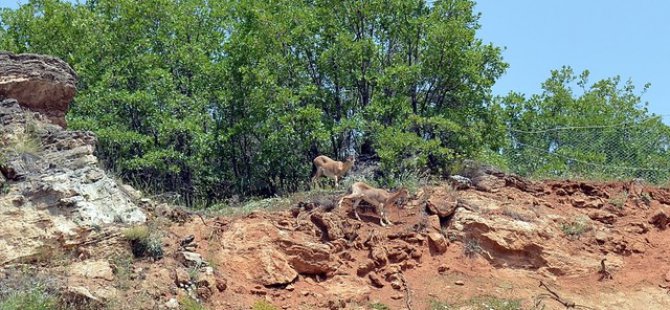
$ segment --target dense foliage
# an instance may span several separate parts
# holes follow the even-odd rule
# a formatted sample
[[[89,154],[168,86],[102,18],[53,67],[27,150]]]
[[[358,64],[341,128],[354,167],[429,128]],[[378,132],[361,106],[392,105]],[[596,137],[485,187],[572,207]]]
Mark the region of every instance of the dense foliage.
[[[187,204],[205,204],[234,195],[269,195],[303,189],[309,179],[312,158],[323,153],[339,160],[350,154],[379,159],[386,180],[415,171],[429,171],[440,176],[448,172],[449,163],[465,157],[488,161],[526,175],[573,176],[595,171],[603,176],[647,176],[644,169],[605,171],[604,166],[657,167],[668,167],[668,127],[646,111],[630,82],[622,85],[617,77],[588,85],[588,72],[576,77],[570,68],[557,69],[543,85],[543,93],[529,97],[516,93],[491,101],[490,89],[508,65],[502,61],[500,49],[477,38],[478,17],[472,0],[400,0],[338,1],[328,0],[276,1],[254,0],[88,0],[81,4],[52,0],[32,0],[18,9],[0,12],[0,50],[57,55],[71,64],[80,76],[79,92],[67,117],[71,128],[95,130],[101,143],[98,151],[109,167],[126,179],[159,192],[178,192]],[[597,128],[572,131],[551,129],[565,126]]]
[[[31,0],[18,9],[2,11],[0,48],[16,52],[30,52],[56,55],[71,63],[80,76],[79,92],[68,116],[71,128],[94,130],[99,136],[101,156],[124,178],[164,191],[178,191],[189,203],[198,198],[215,199],[234,194],[271,194],[299,189],[309,178],[312,158],[321,153],[340,159],[350,153],[379,157],[385,174],[393,175],[407,169],[430,169],[439,173],[449,161],[461,156],[471,156],[496,143],[494,128],[490,126],[490,88],[506,68],[499,49],[476,38],[478,15],[473,12],[474,1],[464,0],[427,1],[413,0],[334,1],[330,0],[278,1],[250,0],[235,1],[181,0],[89,0],[80,6],[56,0]]]
[[[507,146],[501,149],[504,164],[519,174],[544,177],[577,177],[603,179],[618,178],[642,178],[648,181],[657,182],[668,181],[670,174],[670,128],[662,122],[661,118],[649,113],[645,104],[641,103],[641,95],[635,93],[634,84],[630,81],[622,83],[619,77],[608,78],[591,84],[588,80],[589,72],[585,71],[577,76],[570,67],[552,71],[551,77],[542,84],[542,93],[529,98],[517,93],[511,93],[503,99],[504,118],[508,127],[509,139]]]

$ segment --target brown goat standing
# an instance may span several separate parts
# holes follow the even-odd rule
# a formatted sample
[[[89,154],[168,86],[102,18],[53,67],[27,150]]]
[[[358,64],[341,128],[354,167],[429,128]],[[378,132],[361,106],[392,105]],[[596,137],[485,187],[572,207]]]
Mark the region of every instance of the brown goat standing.
[[[312,179],[312,184],[318,185],[318,179],[323,176],[334,178],[335,182],[335,187],[339,186],[338,180],[342,177],[351,169],[355,162],[354,156],[348,156],[345,162],[336,161],[326,156],[322,155],[315,158],[313,162],[316,168],[316,172]]]
[[[390,225],[393,225],[386,217],[384,208],[394,204],[398,199],[407,197],[408,193],[407,189],[403,187],[396,192],[389,192],[382,189],[375,188],[362,182],[357,182],[352,185],[352,193],[344,197],[339,201],[338,206],[339,208],[345,199],[349,199],[354,200],[353,208],[356,218],[360,221],[362,221],[357,211],[359,203],[363,200],[375,207],[375,211],[380,217],[380,226],[386,226],[384,221]]]

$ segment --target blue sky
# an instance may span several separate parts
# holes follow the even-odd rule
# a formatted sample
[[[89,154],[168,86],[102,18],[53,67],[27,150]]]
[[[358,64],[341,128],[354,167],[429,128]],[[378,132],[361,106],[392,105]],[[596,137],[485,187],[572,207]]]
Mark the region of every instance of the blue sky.
[[[559,68],[563,65],[570,65],[577,73],[587,68],[591,73],[590,81],[594,82],[602,78],[620,75],[624,81],[630,78],[640,89],[648,81],[652,86],[641,99],[648,102],[650,111],[657,114],[670,114],[670,60],[670,25],[667,21],[667,15],[670,10],[670,1],[664,0],[619,1],[605,0],[571,0],[549,1],[527,0],[479,0],[476,9],[482,13],[479,37],[498,46],[507,47],[503,54],[510,67],[505,75],[499,79],[494,88],[494,94],[505,94],[512,90],[528,94],[538,93],[542,82],[548,78],[551,70]],[[669,115],[663,118],[667,123],[670,119]]]
[[[670,23],[665,21],[670,8],[670,0],[613,1],[609,0],[570,0],[550,1],[528,0],[479,0],[476,9],[482,12],[480,38],[506,48],[503,54],[510,67],[505,75],[499,79],[493,90],[494,94],[503,95],[513,90],[528,94],[538,93],[541,82],[548,78],[551,70],[566,65],[572,66],[577,73],[589,68],[592,82],[602,78],[620,75],[623,80],[631,79],[640,87],[649,81],[651,87],[643,97],[643,101],[649,102],[651,111],[657,114],[666,114],[665,121],[670,121],[670,60]],[[28,0],[0,0],[0,6],[16,8],[18,2],[24,3]]]

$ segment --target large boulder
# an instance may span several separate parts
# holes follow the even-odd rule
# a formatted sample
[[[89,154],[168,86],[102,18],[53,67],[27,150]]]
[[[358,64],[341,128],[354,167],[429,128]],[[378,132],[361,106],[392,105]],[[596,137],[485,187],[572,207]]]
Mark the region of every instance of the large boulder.
[[[238,270],[245,279],[259,285],[267,286],[286,285],[295,281],[299,275],[331,277],[340,264],[327,245],[313,242],[315,236],[307,233],[285,229],[263,218],[249,218],[244,221],[233,222],[220,237],[221,244],[225,245],[216,256],[221,257],[219,269]]]
[[[43,114],[55,124],[66,127],[65,115],[76,91],[77,76],[73,69],[65,62],[55,57],[31,54],[14,54],[0,51],[0,99],[12,98],[18,100],[22,106],[36,112]]]

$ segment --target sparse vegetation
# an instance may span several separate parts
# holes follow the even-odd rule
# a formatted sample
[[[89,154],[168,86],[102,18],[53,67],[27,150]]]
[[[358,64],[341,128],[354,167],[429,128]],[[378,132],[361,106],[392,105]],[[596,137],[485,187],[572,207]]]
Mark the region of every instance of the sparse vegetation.
[[[46,292],[40,288],[35,288],[24,291],[12,293],[6,296],[0,296],[0,309],[5,310],[57,310],[58,301],[57,297]]]
[[[111,261],[111,265],[113,269],[115,276],[116,285],[115,285],[118,289],[125,290],[129,288],[130,286],[132,270],[131,270],[133,259],[130,253],[124,252],[127,254],[119,253],[112,256]]]
[[[154,259],[160,259],[163,255],[163,251],[161,237],[158,231],[152,230],[146,225],[138,225],[125,229],[123,232],[125,239],[129,241],[131,245],[131,249],[136,258],[146,257],[150,257]]]
[[[629,195],[627,191],[625,190],[621,192],[614,196],[609,198],[608,202],[613,206],[620,210],[624,208],[626,200],[627,200]]]
[[[189,297],[185,297],[179,300],[179,302],[181,306],[181,309],[186,310],[207,310],[207,308],[205,307],[197,301]]]
[[[60,302],[58,292],[58,288],[60,284],[56,278],[40,274],[28,269],[20,270],[9,270],[7,276],[0,280],[0,309],[5,310],[60,310],[59,306]]]
[[[583,234],[588,231],[592,227],[588,224],[589,218],[581,216],[575,219],[569,223],[563,224],[561,228],[565,235],[569,238],[574,239],[579,238]]]
[[[506,299],[497,297],[489,296],[482,296],[471,299],[469,303],[477,310],[521,310],[521,304],[520,300],[512,299]]]
[[[380,302],[377,302],[370,304],[370,309],[375,310],[390,310],[392,309],[388,306]]]
[[[260,301],[256,301],[252,307],[252,310],[278,310],[278,308],[268,302],[264,300],[258,300]]]
[[[491,296],[478,296],[464,302],[460,302],[457,304],[452,304],[442,301],[434,300],[430,302],[429,310],[446,310],[461,309],[464,305],[467,309],[478,310],[521,310],[521,304],[520,300],[512,299],[508,299]]]
[[[0,154],[0,164],[4,161],[6,156],[11,155],[17,156],[18,155],[31,154],[33,155],[39,152],[42,148],[41,141],[36,132],[36,122],[30,118],[26,120],[25,130],[17,132],[6,141],[2,146]]]
[[[432,310],[449,310],[456,309],[449,304],[449,303],[441,301],[433,300],[429,302],[431,303],[430,304],[429,309]]]
[[[477,240],[473,239],[468,239],[464,244],[464,249],[463,247],[464,255],[469,258],[474,258],[478,255],[481,255],[484,251]]]
[[[508,207],[506,207],[502,209],[502,214],[515,220],[527,222],[531,222],[533,220],[527,215],[523,214]]]

